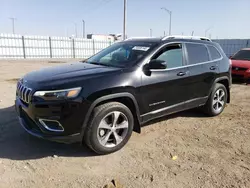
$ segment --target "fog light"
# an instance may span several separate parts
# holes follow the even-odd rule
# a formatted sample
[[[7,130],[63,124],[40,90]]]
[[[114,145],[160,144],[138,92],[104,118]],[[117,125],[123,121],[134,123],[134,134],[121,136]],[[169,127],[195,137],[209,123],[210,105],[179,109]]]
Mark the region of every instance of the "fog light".
[[[55,120],[43,119],[39,119],[39,121],[44,128],[49,131],[54,132],[63,132],[64,130],[63,126],[57,121]]]

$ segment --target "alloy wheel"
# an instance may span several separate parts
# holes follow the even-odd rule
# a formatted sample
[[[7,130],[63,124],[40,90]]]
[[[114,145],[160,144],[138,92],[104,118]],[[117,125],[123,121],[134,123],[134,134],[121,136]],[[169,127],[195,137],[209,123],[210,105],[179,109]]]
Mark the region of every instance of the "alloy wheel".
[[[98,126],[97,135],[98,140],[101,145],[105,147],[114,147],[121,143],[127,135],[128,131],[129,124],[128,119],[125,114],[119,111],[113,111],[105,116],[100,122]]]
[[[213,108],[217,113],[221,111],[223,109],[225,102],[225,93],[223,89],[218,89],[215,93],[213,98],[213,102],[212,104]]]

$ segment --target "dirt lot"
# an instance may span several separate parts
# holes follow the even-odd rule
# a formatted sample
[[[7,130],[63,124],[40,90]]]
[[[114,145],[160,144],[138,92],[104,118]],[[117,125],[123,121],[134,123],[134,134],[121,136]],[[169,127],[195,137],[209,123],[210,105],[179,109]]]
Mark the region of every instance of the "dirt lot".
[[[209,188],[214,187],[250,187],[250,87],[241,84],[233,85],[232,90],[232,101],[219,117],[209,118],[194,110],[180,113],[149,123],[142,130],[141,134],[134,133],[129,142],[123,149],[113,154],[102,156],[97,156],[86,147],[80,147],[76,144],[70,145],[59,144],[41,140],[30,136],[19,126],[13,106],[15,97],[15,80],[26,73],[43,67],[56,65],[40,61],[30,62],[0,61],[0,67],[0,187],[14,187],[18,188],[27,187],[94,187],[102,187],[113,179],[118,180],[123,187],[167,187],[172,188],[205,187]]]

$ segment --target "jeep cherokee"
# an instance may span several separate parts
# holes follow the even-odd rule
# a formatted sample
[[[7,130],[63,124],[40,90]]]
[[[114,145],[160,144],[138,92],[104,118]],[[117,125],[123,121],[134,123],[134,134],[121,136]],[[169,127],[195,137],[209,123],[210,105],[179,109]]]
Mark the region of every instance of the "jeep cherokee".
[[[197,107],[201,108],[210,116],[215,116],[220,114],[230,100],[231,70],[230,62],[219,45],[205,38],[195,37],[186,38],[170,37],[163,38],[150,38],[130,39],[116,43],[87,59],[86,61],[47,68],[29,73],[19,80],[17,84],[16,99],[15,104],[20,123],[25,130],[32,135],[54,141],[67,143],[78,142],[84,142],[98,154],[105,154],[117,151],[128,142],[133,130],[140,133],[141,125],[150,120],[169,114]]]

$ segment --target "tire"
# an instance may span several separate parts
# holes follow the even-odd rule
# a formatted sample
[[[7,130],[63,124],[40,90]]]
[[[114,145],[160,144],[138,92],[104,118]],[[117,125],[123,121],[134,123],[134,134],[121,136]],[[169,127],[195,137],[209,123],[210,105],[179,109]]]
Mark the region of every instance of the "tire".
[[[107,154],[112,153],[119,150],[127,143],[131,136],[133,131],[134,123],[134,119],[133,115],[128,107],[121,103],[115,102],[108,102],[110,103],[103,104],[94,108],[93,112],[90,118],[90,120],[86,128],[84,135],[84,140],[87,146],[91,149],[98,154]],[[121,128],[126,127],[128,128]]]
[[[203,110],[207,115],[212,116],[216,116],[222,113],[226,105],[227,101],[228,94],[227,91],[226,87],[222,84],[218,83],[217,82],[214,86],[210,95],[207,102],[206,103],[203,107]],[[218,94],[218,92],[220,96],[222,96],[222,92],[224,92],[224,96],[219,98],[221,99],[221,102],[217,102],[215,105],[215,100],[219,99],[216,97]],[[219,105],[219,107],[216,111],[216,109],[218,106],[216,105]],[[223,105],[222,103],[223,100]]]

